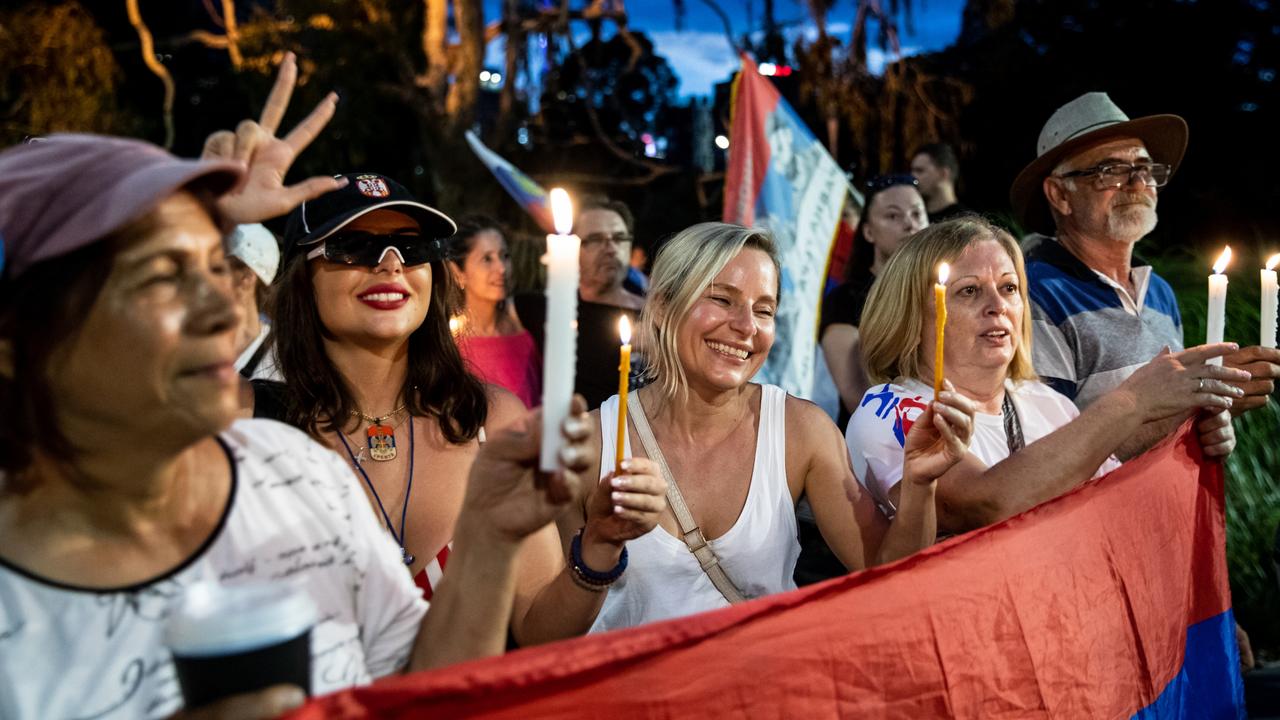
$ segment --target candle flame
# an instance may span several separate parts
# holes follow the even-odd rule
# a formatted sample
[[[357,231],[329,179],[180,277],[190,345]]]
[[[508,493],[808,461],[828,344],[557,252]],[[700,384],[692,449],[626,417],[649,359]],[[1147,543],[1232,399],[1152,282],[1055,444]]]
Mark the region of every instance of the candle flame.
[[[1273,255],[1267,260],[1266,265],[1266,270],[1274,270],[1278,264],[1280,266],[1280,253],[1278,253]]]
[[[628,318],[624,315],[620,319],[618,324],[619,336],[621,340],[621,344],[625,345],[630,344],[631,340],[632,330],[631,325]]]
[[[938,265],[937,272],[937,280],[938,284],[945,284],[950,275],[950,268],[948,263],[943,262]]]
[[[1215,274],[1222,274],[1225,270],[1232,256],[1232,252],[1229,246],[1225,246],[1223,251],[1213,266],[1213,270]]]
[[[573,217],[572,203],[567,192],[561,188],[553,188],[550,192],[550,203],[554,226],[557,234],[568,235],[572,227]]]

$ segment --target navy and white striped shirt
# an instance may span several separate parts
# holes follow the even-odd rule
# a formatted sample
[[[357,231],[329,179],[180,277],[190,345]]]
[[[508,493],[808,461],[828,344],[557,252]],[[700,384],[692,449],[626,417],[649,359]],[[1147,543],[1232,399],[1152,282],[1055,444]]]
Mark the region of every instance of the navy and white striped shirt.
[[[1027,270],[1033,322],[1033,363],[1042,380],[1074,401],[1081,409],[1125,380],[1135,369],[1151,360],[1165,345],[1175,352],[1183,348],[1183,327],[1175,296],[1170,285],[1135,257],[1131,276],[1137,293],[1132,297],[1114,281],[1091,269],[1053,238],[1033,234],[1023,244]]]

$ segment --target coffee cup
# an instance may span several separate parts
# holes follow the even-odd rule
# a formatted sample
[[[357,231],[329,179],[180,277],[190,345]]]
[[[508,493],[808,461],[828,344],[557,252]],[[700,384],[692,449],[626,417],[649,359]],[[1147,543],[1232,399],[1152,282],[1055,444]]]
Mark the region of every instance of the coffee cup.
[[[312,599],[303,591],[288,583],[240,585],[225,587],[208,582],[188,587],[175,613],[171,615],[165,630],[165,641],[171,653],[186,707],[194,709],[237,694],[252,692],[279,684],[295,685],[311,695],[311,630],[318,620],[318,612]]]

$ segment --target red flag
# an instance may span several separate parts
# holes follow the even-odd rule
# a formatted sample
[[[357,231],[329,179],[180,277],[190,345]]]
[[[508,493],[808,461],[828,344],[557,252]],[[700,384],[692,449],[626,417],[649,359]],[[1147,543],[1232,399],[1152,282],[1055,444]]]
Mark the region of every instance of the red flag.
[[[574,718],[792,717],[957,718],[1024,717],[1089,718],[1244,717],[1225,566],[1222,466],[1202,460],[1196,436],[1186,427],[1177,437],[1098,481],[995,526],[958,537],[888,566],[694,617],[569,641],[393,680],[315,700],[295,717]]]

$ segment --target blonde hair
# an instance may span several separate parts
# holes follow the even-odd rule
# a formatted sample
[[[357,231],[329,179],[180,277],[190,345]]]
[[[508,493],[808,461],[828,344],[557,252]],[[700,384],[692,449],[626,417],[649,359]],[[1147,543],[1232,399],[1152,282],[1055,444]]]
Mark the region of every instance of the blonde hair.
[[[717,222],[708,222],[692,226],[678,233],[664,244],[655,261],[646,302],[641,314],[637,331],[637,345],[645,354],[647,364],[643,378],[652,382],[667,401],[683,400],[688,388],[688,382],[679,359],[677,343],[678,331],[699,298],[721,270],[745,248],[762,250],[771,259],[780,283],[780,265],[774,239],[767,230]]]
[[[979,217],[971,216],[932,225],[908,237],[881,271],[868,296],[859,329],[866,369],[873,382],[888,382],[900,377],[921,379],[921,349],[925,303],[932,302],[937,264],[953,261],[969,246],[983,241],[996,241],[1007,252],[1015,267],[1023,307],[1020,339],[1008,368],[1008,377],[1014,381],[1036,379],[1031,354],[1031,314],[1024,259],[1016,241],[1004,230]]]

